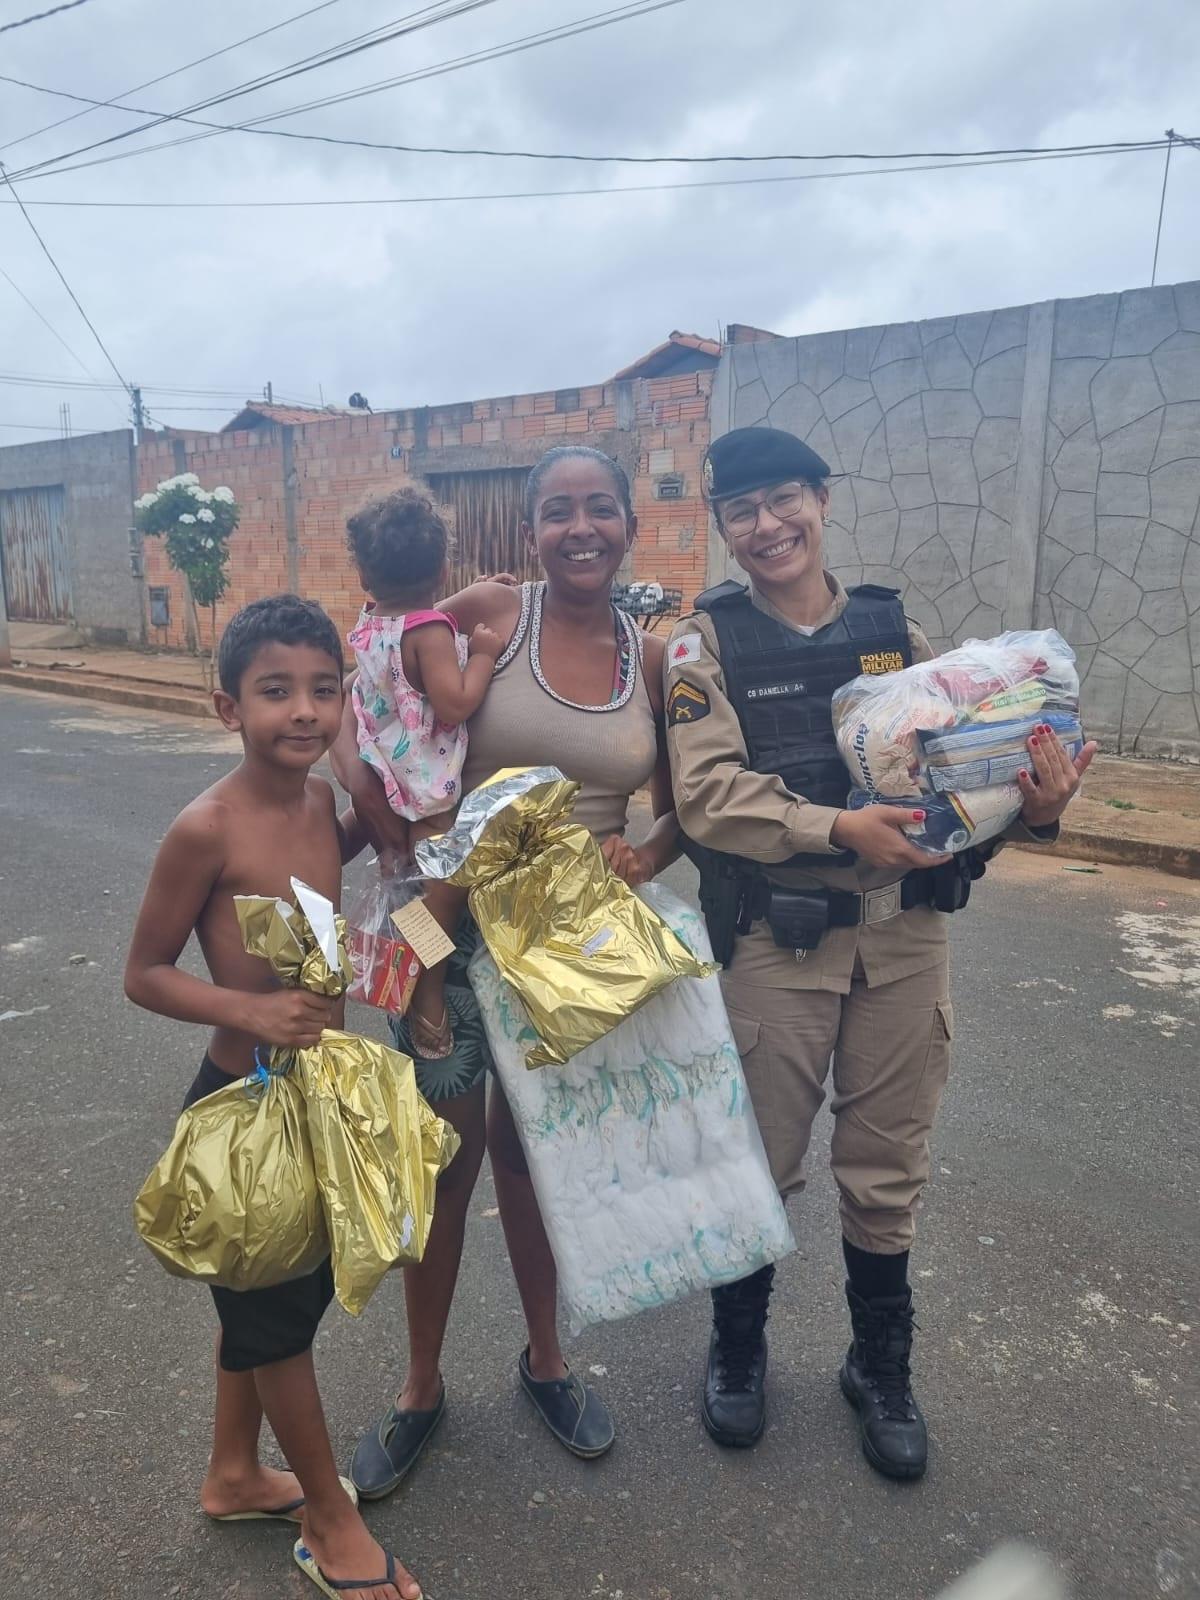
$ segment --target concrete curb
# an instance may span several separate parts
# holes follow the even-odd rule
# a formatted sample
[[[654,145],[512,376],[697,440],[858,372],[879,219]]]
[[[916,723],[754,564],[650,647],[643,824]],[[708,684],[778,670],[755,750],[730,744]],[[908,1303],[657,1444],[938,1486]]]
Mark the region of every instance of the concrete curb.
[[[142,679],[120,680],[68,670],[42,671],[26,668],[0,668],[0,685],[42,692],[207,719],[213,716],[211,702],[205,692],[177,685],[155,688]],[[1177,876],[1200,879],[1200,848],[1111,835],[1080,827],[1064,827],[1053,850],[1056,855],[1074,860],[1146,868]],[[1014,844],[1009,847],[1046,854],[1046,846]]]
[[[1161,842],[1114,836],[1077,828],[1064,828],[1051,853],[1081,861],[1146,868],[1181,877],[1200,879],[1200,848],[1166,844]],[[1045,846],[1013,842],[1008,847],[1045,855],[1048,851]]]
[[[65,671],[38,671],[25,668],[0,668],[0,685],[40,692],[103,702],[125,707],[158,710],[180,715],[208,718],[213,716],[211,702],[203,692],[179,686],[156,689],[136,680],[123,681]]]

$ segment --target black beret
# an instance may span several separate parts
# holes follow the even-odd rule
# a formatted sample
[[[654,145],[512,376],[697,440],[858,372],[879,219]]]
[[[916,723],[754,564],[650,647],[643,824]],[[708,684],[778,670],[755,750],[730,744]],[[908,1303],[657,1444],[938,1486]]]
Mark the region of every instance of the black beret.
[[[713,441],[705,455],[703,475],[705,493],[710,500],[723,499],[790,481],[817,482],[830,476],[830,468],[818,454],[796,436],[782,430],[762,427],[748,427],[733,430]]]

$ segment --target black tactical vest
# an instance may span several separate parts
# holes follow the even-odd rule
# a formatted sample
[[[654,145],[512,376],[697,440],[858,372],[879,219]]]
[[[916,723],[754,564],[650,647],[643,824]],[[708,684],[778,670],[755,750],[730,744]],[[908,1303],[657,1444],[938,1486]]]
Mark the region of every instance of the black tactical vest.
[[[842,809],[852,782],[836,745],[830,701],[835,690],[861,674],[897,671],[913,663],[909,632],[898,590],[865,584],[852,589],[842,615],[810,637],[797,632],[755,607],[745,586],[729,580],[702,593],[694,605],[712,616],[728,698],[738,713],[752,771],[777,774],[789,791],[815,804]]]

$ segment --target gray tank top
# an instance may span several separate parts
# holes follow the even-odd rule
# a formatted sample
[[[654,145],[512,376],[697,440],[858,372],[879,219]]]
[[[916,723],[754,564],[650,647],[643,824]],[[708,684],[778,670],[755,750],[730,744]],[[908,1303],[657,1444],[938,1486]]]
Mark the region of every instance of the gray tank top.
[[[654,715],[647,691],[641,656],[642,633],[625,613],[616,613],[629,645],[629,667],[621,694],[608,705],[584,706],[567,701],[549,686],[540,667],[540,625],[545,586],[542,582],[522,584],[520,621],[501,657],[482,707],[468,721],[468,745],[463,774],[463,793],[468,793],[503,767],[554,765],[582,785],[573,815],[599,839],[625,831],[630,796],[649,781],[655,768],[657,747]]]

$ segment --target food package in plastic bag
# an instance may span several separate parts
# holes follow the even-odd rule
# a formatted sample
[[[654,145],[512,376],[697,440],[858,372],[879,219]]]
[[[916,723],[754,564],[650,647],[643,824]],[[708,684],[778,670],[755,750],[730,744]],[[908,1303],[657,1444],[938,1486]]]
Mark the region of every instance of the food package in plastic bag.
[[[505,769],[464,799],[454,826],[441,837],[420,842],[415,852],[419,868],[430,878],[446,879],[467,890],[471,912],[498,968],[519,993],[536,1030],[527,1063],[530,1068],[568,1061],[680,977],[701,977],[715,968],[698,960],[656,912],[613,874],[591,834],[569,816],[580,785],[565,779],[557,768]]]
[[[329,1255],[330,1245],[315,1170],[304,1095],[293,1076],[265,1073],[227,1086],[190,1106],[180,1117],[172,1141],[144,1183],[134,1205],[135,1227],[154,1255],[171,1274],[239,1291],[270,1287],[310,1273]]]
[[[925,814],[924,821],[906,826],[904,831],[910,842],[932,854],[956,853],[973,845],[978,846],[999,835],[1011,824],[1023,805],[1023,797],[1017,784],[1005,784],[968,792],[900,798],[871,794],[863,790],[852,790],[848,798],[848,809],[857,810],[873,804],[885,804],[911,811],[915,802]]]
[[[680,979],[563,1065],[527,1072],[524,1055],[537,1037],[527,1010],[486,949],[479,949],[469,969],[498,1073],[518,1128],[558,1271],[560,1300],[572,1333],[595,1321],[617,1319],[744,1276],[795,1248],[785,1213],[771,1176],[716,976]],[[699,913],[656,883],[635,893],[667,923],[707,969],[711,952]]]
[[[918,804],[926,813],[925,822],[905,831],[913,842],[931,853],[954,852],[997,836],[1014,820],[1023,805],[1016,775],[1029,765],[1028,740],[1039,723],[1049,724],[1074,756],[1083,746],[1078,710],[1079,685],[1073,650],[1057,631],[1008,632],[988,641],[973,640],[936,658],[893,673],[855,678],[833,694],[833,716],[838,745],[855,787],[849,803],[852,808],[874,803]]]
[[[135,1201],[135,1222],[144,1240],[169,1270],[236,1290],[269,1286],[305,1274],[331,1254],[336,1295],[346,1310],[359,1315],[385,1272],[397,1262],[420,1260],[428,1236],[436,1177],[458,1149],[458,1135],[436,1117],[418,1093],[411,1059],[374,1041],[326,1029],[318,1045],[300,1051],[273,1048],[256,1073],[183,1111],[172,1142]],[[296,905],[269,897],[234,897],[246,951],[267,960],[280,983],[335,997],[343,995],[352,975],[344,945],[344,926],[327,899],[293,878]]]
[[[398,1015],[406,1012],[422,968],[419,957],[392,923],[392,915],[419,896],[419,879],[384,871],[378,862],[368,863],[366,883],[349,901],[345,910],[347,952],[354,973],[346,997]]]

